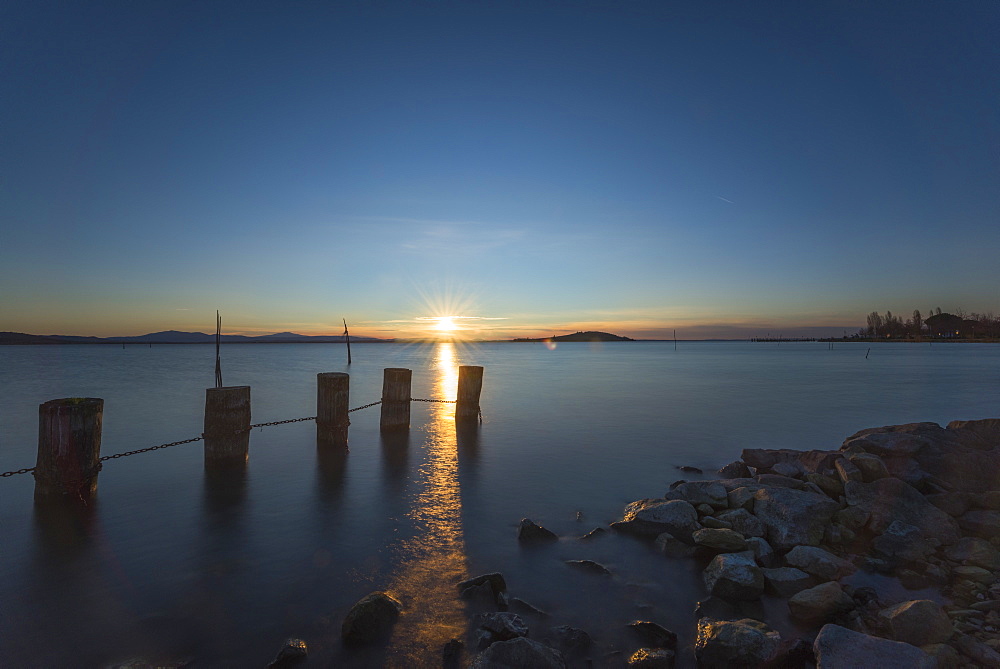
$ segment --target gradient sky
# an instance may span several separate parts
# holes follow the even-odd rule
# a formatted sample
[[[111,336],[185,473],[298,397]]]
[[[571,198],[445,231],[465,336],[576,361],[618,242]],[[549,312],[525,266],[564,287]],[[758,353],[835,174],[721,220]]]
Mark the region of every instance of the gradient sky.
[[[414,335],[430,324],[421,317],[459,314],[470,336],[497,338],[599,329],[641,337],[733,337],[855,332],[870,311],[1000,311],[1000,3],[994,2],[331,2],[8,2],[0,7],[0,329],[41,334],[129,335],[168,329],[210,331],[219,308],[227,333],[338,333],[346,317],[354,333],[385,337]]]

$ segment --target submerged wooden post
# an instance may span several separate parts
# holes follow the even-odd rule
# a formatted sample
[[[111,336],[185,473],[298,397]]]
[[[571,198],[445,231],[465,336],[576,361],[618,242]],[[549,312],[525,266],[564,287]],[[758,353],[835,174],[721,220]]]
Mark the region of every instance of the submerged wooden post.
[[[204,421],[205,465],[243,464],[247,463],[251,419],[250,386],[245,386],[206,388],[205,416]]]
[[[317,416],[316,421],[318,446],[337,446],[346,448],[348,443],[349,374],[339,372],[317,373]]]
[[[411,370],[403,368],[385,368],[384,373],[381,410],[380,428],[384,430],[408,429],[410,421],[410,399],[412,374]]]
[[[66,398],[51,400],[39,405],[39,425],[37,458],[34,474],[36,499],[58,499],[64,497],[78,498],[84,500],[95,493],[97,488],[97,477],[101,467],[100,460],[104,400],[99,398]]]
[[[483,377],[483,366],[460,366],[459,370],[455,420],[463,420],[479,418],[480,410],[480,399]]]

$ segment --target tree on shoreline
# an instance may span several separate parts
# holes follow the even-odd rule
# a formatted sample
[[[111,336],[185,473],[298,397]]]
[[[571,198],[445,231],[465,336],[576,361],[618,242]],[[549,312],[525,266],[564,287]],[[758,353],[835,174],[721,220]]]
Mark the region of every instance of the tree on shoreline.
[[[944,312],[938,307],[931,310],[929,315],[925,320],[919,310],[914,310],[911,318],[904,320],[888,311],[883,315],[875,311],[868,314],[866,327],[861,329],[855,336],[859,338],[878,339],[912,339],[917,338],[950,339],[993,339],[1000,338],[1000,318],[992,312],[967,314],[961,309],[957,309],[955,314]]]

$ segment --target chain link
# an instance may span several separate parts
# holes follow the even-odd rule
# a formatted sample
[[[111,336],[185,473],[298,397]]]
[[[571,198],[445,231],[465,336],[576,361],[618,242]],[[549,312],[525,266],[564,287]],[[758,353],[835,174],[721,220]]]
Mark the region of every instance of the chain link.
[[[99,462],[125,457],[141,453],[148,452],[170,447],[199,441],[203,440],[204,435],[193,438],[154,446],[122,453],[105,456],[99,458]]]
[[[410,401],[425,402],[449,403],[457,403],[457,400],[430,399],[426,399],[410,398]]]
[[[363,409],[368,408],[381,404],[383,402],[380,400],[375,402],[364,405],[348,410],[348,413],[358,411]]]
[[[317,416],[308,417],[268,422],[250,425],[249,427],[244,430],[236,433],[238,434],[245,431],[249,431],[253,429],[284,424],[315,420]]]
[[[0,477],[8,477],[20,474],[29,473],[34,471],[36,469],[33,467],[31,468],[24,468],[17,470],[9,471],[0,473]]]

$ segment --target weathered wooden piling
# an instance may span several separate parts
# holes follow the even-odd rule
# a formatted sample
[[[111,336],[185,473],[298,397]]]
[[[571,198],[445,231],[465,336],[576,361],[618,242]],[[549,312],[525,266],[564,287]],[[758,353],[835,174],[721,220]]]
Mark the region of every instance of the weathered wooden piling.
[[[403,430],[409,428],[410,420],[410,399],[412,374],[411,370],[403,368],[385,368],[384,372],[383,387],[381,402],[381,408],[380,429],[385,430]]]
[[[65,398],[48,401],[39,405],[39,425],[37,458],[34,474],[36,499],[51,499],[68,498],[85,500],[97,491],[97,477],[101,468],[100,459],[104,400],[99,398]]]
[[[251,418],[250,386],[233,386],[206,389],[205,417],[204,422],[205,462],[206,466],[237,464],[245,464],[248,459],[248,452]]]
[[[339,372],[317,373],[317,416],[316,420],[317,436],[317,446],[347,448],[349,420],[348,416],[349,406],[349,374]]]
[[[460,366],[459,370],[455,420],[477,419],[480,413],[480,400],[483,378],[483,366]]]

